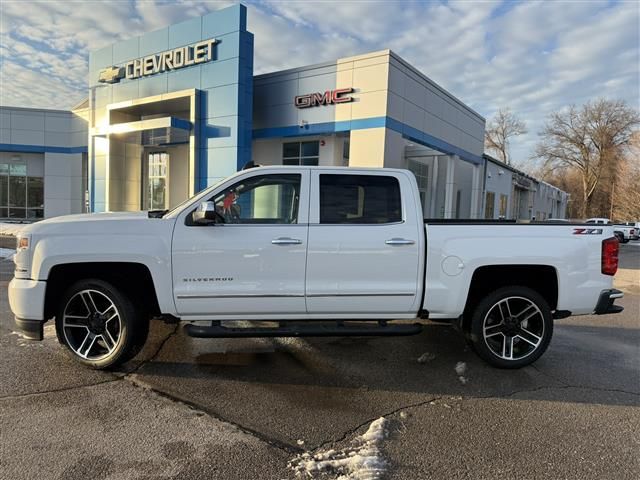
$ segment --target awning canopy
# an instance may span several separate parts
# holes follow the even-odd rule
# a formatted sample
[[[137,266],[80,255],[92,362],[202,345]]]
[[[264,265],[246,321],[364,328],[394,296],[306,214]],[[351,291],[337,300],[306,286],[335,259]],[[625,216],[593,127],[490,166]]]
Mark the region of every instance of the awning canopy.
[[[117,123],[105,126],[95,127],[92,131],[93,136],[102,136],[104,137],[114,135],[120,137],[122,136],[124,141],[130,141],[134,143],[140,143],[143,145],[161,145],[183,143],[188,143],[192,125],[188,120],[176,117],[169,116],[129,122]]]

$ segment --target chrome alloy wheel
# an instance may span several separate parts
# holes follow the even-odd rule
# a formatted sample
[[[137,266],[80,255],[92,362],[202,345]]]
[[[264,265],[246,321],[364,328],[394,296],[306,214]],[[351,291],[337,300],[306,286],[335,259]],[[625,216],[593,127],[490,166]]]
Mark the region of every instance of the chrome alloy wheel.
[[[498,357],[505,360],[520,360],[532,354],[542,342],[544,335],[544,316],[536,304],[527,298],[516,296],[511,296],[502,299],[493,305],[484,317],[482,328],[484,342],[491,352]]]
[[[110,355],[116,348],[121,338],[122,326],[119,311],[111,299],[101,291],[90,289],[84,289],[73,295],[67,303],[63,311],[62,328],[65,341],[71,350],[80,357],[87,360],[100,360]]]

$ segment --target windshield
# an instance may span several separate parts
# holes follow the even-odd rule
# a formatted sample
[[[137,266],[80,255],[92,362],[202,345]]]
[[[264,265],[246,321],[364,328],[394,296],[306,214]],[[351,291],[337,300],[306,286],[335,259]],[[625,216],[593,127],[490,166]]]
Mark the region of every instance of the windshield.
[[[181,211],[184,206],[190,203],[196,199],[207,195],[208,194],[219,185],[227,180],[230,177],[227,177],[222,179],[191,197],[182,202],[167,212],[162,218],[171,218],[176,215]]]

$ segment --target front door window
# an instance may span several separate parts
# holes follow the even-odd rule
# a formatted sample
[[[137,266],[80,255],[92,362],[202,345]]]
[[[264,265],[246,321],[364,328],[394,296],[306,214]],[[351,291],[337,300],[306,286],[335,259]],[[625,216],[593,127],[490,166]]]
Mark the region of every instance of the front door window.
[[[163,210],[168,208],[167,182],[168,178],[168,167],[169,155],[165,152],[153,152],[148,155],[148,178],[147,201],[147,209],[152,210]]]

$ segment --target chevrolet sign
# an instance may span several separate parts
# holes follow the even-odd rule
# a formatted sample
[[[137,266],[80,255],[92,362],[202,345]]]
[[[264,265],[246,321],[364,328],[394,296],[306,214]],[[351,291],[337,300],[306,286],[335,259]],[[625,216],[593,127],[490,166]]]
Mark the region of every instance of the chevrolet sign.
[[[177,69],[210,61],[213,59],[213,45],[219,42],[215,39],[210,39],[191,45],[177,48],[152,55],[132,60],[126,63],[124,67],[112,66],[101,70],[98,81],[101,83],[115,83],[119,82],[121,78],[135,79]]]
[[[124,77],[124,69],[125,68],[121,67],[112,66],[107,68],[100,71],[99,77],[98,81],[102,83],[110,83],[110,84],[119,82],[120,79]]]

